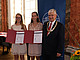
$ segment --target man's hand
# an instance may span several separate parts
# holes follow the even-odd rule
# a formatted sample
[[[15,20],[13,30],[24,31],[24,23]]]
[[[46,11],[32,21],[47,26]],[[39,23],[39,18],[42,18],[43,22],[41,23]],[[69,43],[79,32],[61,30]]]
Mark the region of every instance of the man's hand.
[[[62,55],[59,53],[57,53],[57,57],[60,57]]]

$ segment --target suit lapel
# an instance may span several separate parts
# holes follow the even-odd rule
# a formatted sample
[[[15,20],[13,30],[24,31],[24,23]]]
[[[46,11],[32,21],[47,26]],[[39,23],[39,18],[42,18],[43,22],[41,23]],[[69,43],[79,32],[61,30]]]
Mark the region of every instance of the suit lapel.
[[[53,29],[56,23],[56,20],[55,22],[51,29]]]

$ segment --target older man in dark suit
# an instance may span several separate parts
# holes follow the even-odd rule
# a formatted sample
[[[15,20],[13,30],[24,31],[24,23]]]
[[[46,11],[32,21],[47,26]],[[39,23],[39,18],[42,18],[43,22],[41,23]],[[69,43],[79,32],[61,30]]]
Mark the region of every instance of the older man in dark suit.
[[[64,44],[63,46],[64,42],[64,27],[61,23],[56,21],[57,14],[55,9],[51,9],[48,11],[48,15],[49,21],[44,23],[43,30],[43,36],[42,49],[42,56],[43,60],[56,60],[56,57],[60,57],[62,53],[63,49]]]

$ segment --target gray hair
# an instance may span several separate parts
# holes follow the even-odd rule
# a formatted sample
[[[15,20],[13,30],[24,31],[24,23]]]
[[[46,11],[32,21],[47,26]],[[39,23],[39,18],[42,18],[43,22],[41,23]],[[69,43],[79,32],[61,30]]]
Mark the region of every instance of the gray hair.
[[[55,9],[50,9],[48,12],[48,14],[54,12],[54,14],[57,14]]]

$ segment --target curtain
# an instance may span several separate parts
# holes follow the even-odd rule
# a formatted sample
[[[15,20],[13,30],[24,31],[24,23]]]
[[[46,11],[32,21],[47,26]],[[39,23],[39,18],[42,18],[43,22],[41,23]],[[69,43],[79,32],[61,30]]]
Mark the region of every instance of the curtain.
[[[2,17],[1,22],[1,30],[2,32],[6,32],[8,28],[8,24],[7,21],[8,23],[7,14],[7,0],[1,0],[1,16],[2,14],[1,19]]]

